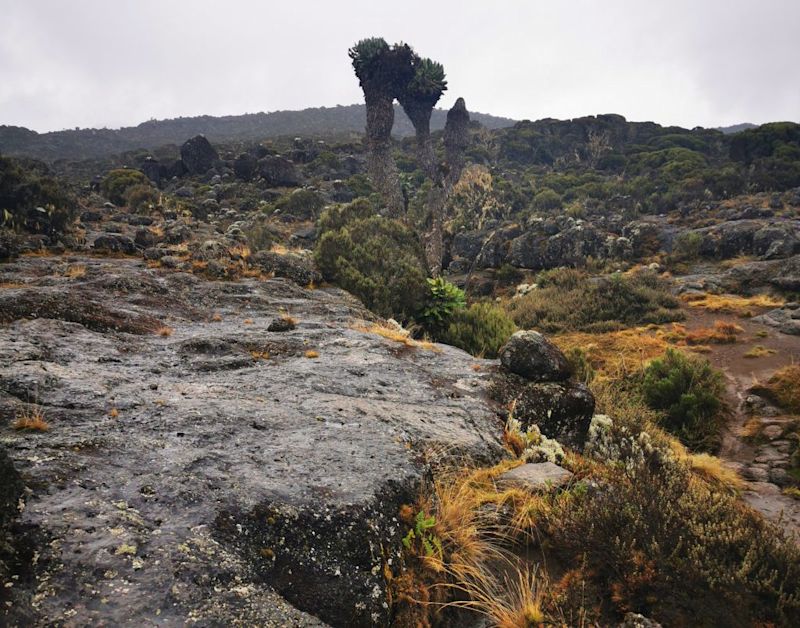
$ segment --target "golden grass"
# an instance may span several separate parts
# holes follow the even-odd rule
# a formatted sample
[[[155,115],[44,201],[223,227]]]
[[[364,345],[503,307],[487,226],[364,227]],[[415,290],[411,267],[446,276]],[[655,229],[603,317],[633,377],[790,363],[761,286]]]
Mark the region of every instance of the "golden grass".
[[[25,286],[25,284],[14,282],[0,282],[0,289],[10,289],[21,288]]]
[[[163,337],[168,337],[172,335],[174,330],[170,327],[166,326],[162,326],[157,329],[155,333]]]
[[[732,314],[742,317],[749,317],[754,315],[754,308],[770,308],[779,307],[784,304],[784,300],[768,295],[758,295],[749,297],[727,294],[719,295],[704,293],[700,294],[685,294],[680,298],[691,307],[702,308],[714,313],[725,313]]]
[[[767,356],[775,354],[776,350],[766,348],[762,345],[755,345],[749,350],[743,354],[743,357],[752,359],[753,358],[758,358]]]
[[[220,322],[224,319],[220,313],[214,313],[211,318],[212,323],[213,322]]]
[[[66,271],[64,272],[64,276],[71,279],[77,279],[85,277],[87,270],[87,266],[84,264],[75,264],[68,267]]]
[[[766,382],[756,383],[751,390],[755,393],[768,399],[790,413],[800,414],[800,365],[793,364],[777,370]]]
[[[310,349],[305,351],[305,357],[311,359],[315,359],[319,357],[319,352],[315,350],[310,350]]]
[[[575,350],[581,350],[597,376],[606,379],[615,379],[623,377],[644,367],[650,360],[659,356],[669,347],[666,334],[661,330],[653,330],[643,327],[604,333],[593,333],[575,332],[552,337],[553,342],[567,354]]]
[[[737,336],[745,331],[742,327],[733,323],[718,320],[714,323],[713,328],[702,328],[689,331],[687,330],[685,334],[685,342],[689,345],[702,345],[710,343],[715,344],[732,344],[738,341]]]
[[[745,488],[746,484],[744,480],[732,469],[726,467],[718,457],[703,453],[698,454],[689,454],[688,458],[688,462],[692,470],[698,475],[710,482],[726,488],[735,492],[739,492]]]
[[[720,264],[720,268],[726,269],[730,269],[751,262],[756,261],[756,258],[754,256],[746,255],[741,255],[736,257],[721,261]]]
[[[265,360],[269,359],[270,355],[268,351],[262,351],[250,350],[250,354],[254,361]]]
[[[270,252],[276,253],[281,255],[292,254],[299,254],[305,250],[300,247],[287,247],[282,244],[276,243],[270,248]]]
[[[739,436],[746,440],[754,440],[761,434],[763,426],[761,421],[757,416],[748,420],[738,431]]]
[[[15,420],[12,425],[15,430],[22,431],[29,431],[46,432],[50,430],[49,424],[46,420],[42,409],[37,406],[32,408],[27,408],[18,413]]]
[[[113,407],[109,412],[109,416],[112,418],[116,418],[119,417],[119,410],[115,407]]]
[[[423,340],[416,340],[410,337],[410,331],[376,323],[368,325],[356,325],[351,328],[364,333],[375,334],[392,341],[400,343],[408,347],[419,348],[435,352],[442,352],[434,343]]]
[[[251,256],[251,251],[250,247],[245,244],[237,244],[228,250],[230,256],[235,258],[239,258],[246,259]]]
[[[252,319],[248,318],[243,321],[243,324],[247,325],[251,325],[255,322]]]

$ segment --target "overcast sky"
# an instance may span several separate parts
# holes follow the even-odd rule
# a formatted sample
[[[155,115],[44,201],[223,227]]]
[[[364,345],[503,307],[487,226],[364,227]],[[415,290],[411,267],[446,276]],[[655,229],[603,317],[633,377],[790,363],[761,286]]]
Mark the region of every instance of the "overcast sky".
[[[519,119],[560,118],[614,112],[633,120],[650,120],[689,127],[800,119],[800,0],[467,0],[455,1],[307,0],[255,1],[233,0],[0,0],[0,124],[22,125],[40,131],[77,127],[128,126],[149,119],[205,114],[222,115],[361,102],[361,93],[347,58],[347,48],[362,37],[383,35],[389,42],[405,41],[445,66],[450,88],[440,104],[446,107],[462,95],[470,109]]]

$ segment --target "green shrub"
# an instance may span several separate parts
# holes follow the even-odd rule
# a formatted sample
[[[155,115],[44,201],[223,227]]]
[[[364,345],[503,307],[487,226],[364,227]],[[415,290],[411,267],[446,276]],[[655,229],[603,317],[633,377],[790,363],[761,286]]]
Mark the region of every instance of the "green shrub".
[[[548,333],[571,331],[583,331],[596,332],[616,330],[627,326],[676,321],[684,318],[677,301],[670,291],[669,284],[652,273],[644,273],[628,276],[618,274],[594,279],[578,271],[567,269],[558,269],[540,274],[537,279],[538,288],[519,298],[513,299],[507,306],[510,314],[520,328],[535,329]]]
[[[552,189],[546,188],[537,193],[533,198],[533,204],[534,209],[547,211],[560,208],[562,203],[562,199],[560,195]]]
[[[316,217],[324,205],[324,201],[322,197],[314,191],[306,189],[298,189],[283,196],[275,203],[275,207],[285,213],[293,215],[302,218],[312,219]]]
[[[497,357],[499,350],[516,330],[515,324],[502,308],[488,302],[473,303],[469,308],[455,310],[448,323],[435,337],[438,342],[458,347],[473,355],[489,358]]]
[[[457,310],[462,309],[466,306],[466,299],[464,291],[441,277],[427,280],[429,291],[425,305],[417,316],[417,321],[432,333],[446,325]]]
[[[144,209],[152,209],[158,203],[159,197],[158,191],[152,186],[148,184],[137,184],[126,189],[125,196],[125,204],[131,209],[138,212]]]
[[[724,386],[722,374],[711,366],[707,360],[685,354],[669,348],[663,358],[653,360],[644,370],[641,388],[646,403],[652,408],[662,413],[662,426],[693,450],[713,451],[719,446],[721,430],[724,424],[724,405],[722,401]]]
[[[140,185],[149,185],[149,179],[141,172],[137,170],[123,168],[110,171],[101,184],[101,188],[103,192],[109,200],[117,205],[123,205],[126,201],[126,193],[129,188]]]
[[[77,203],[74,197],[61,182],[48,175],[45,165],[31,160],[14,159],[0,156],[0,226],[29,232],[50,234],[64,231],[74,216]]]
[[[423,308],[428,292],[427,277],[422,249],[417,235],[403,223],[376,215],[368,201],[360,199],[348,205],[333,207],[322,213],[318,227],[320,235],[315,250],[316,262],[325,279],[335,283],[360,298],[369,309],[384,317],[394,317],[404,322],[410,321]]]

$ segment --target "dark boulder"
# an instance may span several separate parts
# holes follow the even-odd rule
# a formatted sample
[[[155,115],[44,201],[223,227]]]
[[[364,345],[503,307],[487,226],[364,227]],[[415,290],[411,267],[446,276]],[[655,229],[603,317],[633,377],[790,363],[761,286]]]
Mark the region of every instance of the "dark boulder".
[[[258,161],[258,172],[270,186],[279,187],[286,186],[288,187],[300,185],[300,177],[294,164],[290,161],[282,157],[274,156],[268,156]]]
[[[595,406],[595,400],[587,386],[574,380],[559,382],[532,382],[513,374],[497,373],[490,388],[490,395],[505,406],[513,409],[513,416],[520,421],[523,430],[535,424],[544,436],[555,439],[561,444],[578,450],[582,449],[586,441]]]
[[[162,176],[162,167],[158,161],[151,156],[148,156],[142,164],[140,169],[151,182],[158,186],[160,185]]]
[[[250,181],[255,175],[258,166],[258,162],[255,156],[249,153],[242,153],[234,159],[233,167],[234,173],[237,178],[246,181]]]
[[[204,174],[213,167],[214,163],[219,157],[216,151],[204,135],[197,135],[184,143],[180,148],[181,158],[189,173],[193,175],[200,174]]]
[[[318,283],[322,280],[322,276],[316,269],[311,261],[298,255],[290,254],[283,254],[267,251],[259,251],[251,256],[249,260],[250,266],[261,269],[264,273],[271,273],[278,277],[282,277],[293,281],[297,284],[303,286],[314,283]]]
[[[460,232],[454,235],[451,247],[451,254],[453,258],[463,258],[469,262],[473,262],[480,252],[487,237],[486,231],[467,231],[465,232]]]
[[[267,329],[271,332],[285,332],[293,330],[296,328],[296,323],[290,316],[283,316],[273,319],[270,323]]]
[[[179,178],[188,173],[187,169],[184,163],[181,159],[178,159],[166,164],[161,164],[159,170],[160,179],[168,181],[174,178]]]
[[[132,254],[136,253],[137,249],[135,242],[128,236],[113,234],[101,234],[94,240],[93,249],[99,251],[128,254]]]
[[[550,382],[567,380],[571,375],[571,367],[562,351],[542,334],[532,330],[515,332],[500,352],[500,361],[504,368],[510,372],[532,381],[546,381]]]

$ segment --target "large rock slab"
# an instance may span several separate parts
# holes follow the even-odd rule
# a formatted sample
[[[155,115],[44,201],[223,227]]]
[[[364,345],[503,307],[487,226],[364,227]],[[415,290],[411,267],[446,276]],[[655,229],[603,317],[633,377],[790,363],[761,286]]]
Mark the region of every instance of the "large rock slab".
[[[500,355],[501,364],[510,372],[532,381],[563,381],[569,378],[572,370],[570,364],[561,350],[541,333],[531,330],[515,332],[501,350]]]
[[[127,259],[70,258],[87,267],[83,278],[65,277],[61,258],[26,257],[0,267],[0,282],[18,284],[0,298],[0,439],[28,489],[19,522],[42,538],[32,579],[14,587],[15,603],[0,610],[0,623],[32,625],[321,625],[386,626],[391,620],[384,573],[396,568],[405,530],[396,517],[400,505],[413,502],[427,473],[423,453],[430,447],[490,463],[502,458],[502,418],[486,395],[492,365],[451,347],[413,348],[361,330],[371,316],[356,300],[338,289],[306,289],[286,279],[213,282],[194,275],[146,267],[143,261]],[[17,433],[9,427],[16,410],[33,402],[41,407],[52,429],[45,434]],[[269,332],[271,321],[287,312],[298,321],[295,330]],[[154,334],[155,322],[166,328]]]

